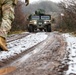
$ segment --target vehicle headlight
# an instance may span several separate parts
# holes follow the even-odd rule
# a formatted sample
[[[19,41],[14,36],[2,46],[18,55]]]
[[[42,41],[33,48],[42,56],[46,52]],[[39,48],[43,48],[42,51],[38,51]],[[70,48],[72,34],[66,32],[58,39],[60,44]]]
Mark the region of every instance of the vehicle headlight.
[[[37,24],[37,21],[34,21],[34,24]]]
[[[46,22],[45,20],[44,24],[48,23]]]

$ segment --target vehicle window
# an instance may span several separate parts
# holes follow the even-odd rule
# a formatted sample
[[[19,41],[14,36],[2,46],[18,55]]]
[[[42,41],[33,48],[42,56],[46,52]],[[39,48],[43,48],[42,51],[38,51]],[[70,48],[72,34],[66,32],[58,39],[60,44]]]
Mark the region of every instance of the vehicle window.
[[[31,19],[34,20],[39,20],[39,16],[32,16]]]
[[[50,16],[41,16],[41,19],[44,20],[50,20]]]

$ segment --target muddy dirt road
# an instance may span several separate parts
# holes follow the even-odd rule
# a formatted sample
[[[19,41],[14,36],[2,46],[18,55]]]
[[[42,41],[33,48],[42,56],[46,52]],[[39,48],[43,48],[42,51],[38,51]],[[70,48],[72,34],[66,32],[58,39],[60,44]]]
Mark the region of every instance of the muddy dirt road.
[[[65,54],[66,54],[66,42],[64,41],[64,38],[61,36],[61,34],[57,32],[52,32],[52,33],[44,33],[45,34],[43,37],[41,36],[43,33],[25,33],[17,36],[17,35],[15,36],[14,34],[12,39],[12,36],[11,37],[9,37],[10,40],[7,39],[7,42],[10,42],[14,40],[17,40],[17,39],[22,39],[23,37],[27,37],[28,35],[30,35],[30,34],[34,34],[33,37],[35,37],[36,40],[33,40],[35,44],[32,46],[26,49],[27,49],[20,53],[14,56],[12,56],[7,59],[5,59],[3,61],[0,61],[1,64],[0,65],[1,66],[0,75],[63,75],[63,72],[61,71],[61,65],[63,65],[62,61],[63,62],[63,58],[65,57]],[[36,39],[35,35],[40,38],[39,39]],[[39,39],[41,39],[41,37],[42,37],[42,39],[45,39],[40,41],[40,42]],[[35,42],[38,40],[38,43]],[[33,44],[33,42],[31,41],[32,43],[31,44]],[[32,37],[31,35],[30,37]],[[42,34],[40,35],[40,34]],[[45,35],[47,35],[45,36]],[[40,37],[39,36],[40,36]],[[44,37],[45,37],[45,38]]]

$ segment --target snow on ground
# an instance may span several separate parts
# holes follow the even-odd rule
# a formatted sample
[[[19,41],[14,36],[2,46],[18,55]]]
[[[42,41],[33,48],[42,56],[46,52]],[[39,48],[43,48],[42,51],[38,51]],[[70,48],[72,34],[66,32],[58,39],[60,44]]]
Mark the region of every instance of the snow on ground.
[[[72,75],[76,74],[76,37],[68,33],[67,34],[63,34],[64,37],[66,37],[67,44],[67,46],[68,44],[67,49],[69,53],[68,57],[69,55],[69,58],[67,59],[71,60],[67,63],[69,66],[69,68],[67,72],[66,71],[66,75],[71,75],[72,73]]]
[[[0,52],[0,61],[4,60],[5,59],[9,58],[18,54],[30,48],[39,43],[43,41],[47,38],[48,35],[44,34],[46,33],[35,33],[37,34],[32,34],[22,38],[23,39],[19,39],[8,43],[8,47],[9,51],[7,52],[2,52],[4,51]]]

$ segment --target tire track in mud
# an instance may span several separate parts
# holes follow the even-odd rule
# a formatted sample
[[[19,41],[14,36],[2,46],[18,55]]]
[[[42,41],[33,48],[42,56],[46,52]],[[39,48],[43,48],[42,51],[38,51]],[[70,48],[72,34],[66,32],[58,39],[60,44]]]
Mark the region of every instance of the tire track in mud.
[[[18,59],[32,51],[42,42],[44,41],[41,41],[41,42],[27,49],[21,53],[20,54],[16,54],[16,55],[11,57],[7,59],[5,59],[2,61],[0,61],[0,66],[1,68],[6,66],[12,62]],[[24,34],[17,35],[13,35],[9,37],[8,36],[7,43],[20,39],[21,39],[31,34],[37,34],[35,33],[22,33]],[[9,39],[9,40],[8,41],[8,39]]]
[[[7,37],[7,43],[15,40],[20,39],[28,35],[30,35],[29,31],[28,34],[26,31],[25,33],[19,34],[14,34]]]
[[[14,41],[18,39],[20,39],[29,35],[31,34],[24,32],[26,33],[19,34],[15,34],[8,36],[6,40],[7,40],[7,43]],[[0,62],[0,68],[3,67],[8,64],[15,60],[19,57],[20,57],[20,53],[19,55],[17,55],[14,57],[12,57],[8,59],[1,61]],[[27,53],[27,50],[26,51]]]
[[[21,63],[21,64],[17,66],[17,70],[16,68],[15,71],[11,73],[6,74],[8,75],[63,75],[61,71],[60,73],[60,69],[62,68],[59,68],[62,64],[63,59],[65,55],[66,45],[66,44],[63,37],[59,34],[57,33],[50,33],[52,34],[48,33],[46,33],[50,36],[48,38],[37,46],[35,48],[36,50],[40,50],[38,53],[34,54],[25,61],[23,62],[25,63]],[[10,66],[12,66],[16,65],[14,64],[12,65]]]

